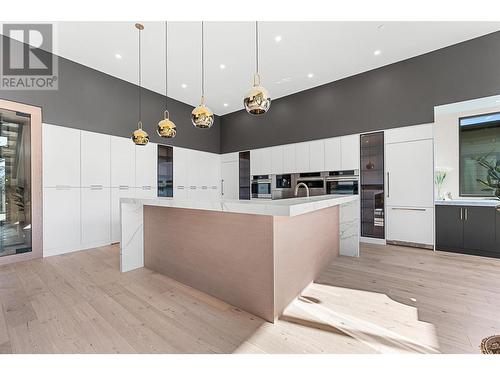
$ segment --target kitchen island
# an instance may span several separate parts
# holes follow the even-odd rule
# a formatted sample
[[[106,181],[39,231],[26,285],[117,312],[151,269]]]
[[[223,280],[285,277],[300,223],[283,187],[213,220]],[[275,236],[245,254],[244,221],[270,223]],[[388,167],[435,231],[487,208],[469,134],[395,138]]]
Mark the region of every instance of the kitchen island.
[[[144,267],[158,272],[211,295],[271,322],[275,320],[289,303],[339,254],[356,255],[359,238],[359,196],[327,195],[305,198],[297,198],[269,201],[218,200],[214,201],[182,201],[164,198],[152,199],[121,198],[121,226],[120,267],[122,272]]]

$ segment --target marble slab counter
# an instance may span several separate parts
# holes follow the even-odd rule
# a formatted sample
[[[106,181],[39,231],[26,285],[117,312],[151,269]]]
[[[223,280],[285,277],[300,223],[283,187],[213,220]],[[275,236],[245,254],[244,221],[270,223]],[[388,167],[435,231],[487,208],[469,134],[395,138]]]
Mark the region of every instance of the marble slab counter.
[[[339,255],[359,256],[359,196],[326,195],[312,197],[265,201],[220,200],[212,201],[184,201],[163,198],[151,199],[122,198],[120,202],[121,228],[120,255],[120,270],[124,272],[143,267],[153,270],[218,298],[272,322],[279,316],[285,307]]]
[[[457,199],[455,200],[439,200],[435,201],[435,205],[452,206],[464,206],[485,207],[495,207],[500,206],[500,200],[488,199]]]
[[[121,198],[121,203],[138,204],[153,206],[194,209],[249,214],[291,217],[307,213],[326,208],[349,203],[359,201],[359,197],[350,195],[323,195],[310,197],[295,198],[276,200],[215,200],[209,201],[179,200],[171,198],[143,199],[131,198]]]

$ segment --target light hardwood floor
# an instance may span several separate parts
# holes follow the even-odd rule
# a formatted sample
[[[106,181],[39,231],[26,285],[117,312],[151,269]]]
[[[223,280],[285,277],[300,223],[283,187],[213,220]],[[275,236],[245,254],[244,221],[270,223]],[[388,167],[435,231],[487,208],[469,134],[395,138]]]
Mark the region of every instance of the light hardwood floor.
[[[142,269],[123,274],[119,272],[119,247],[115,245],[106,247],[0,267],[0,353],[392,353],[396,352],[439,353],[478,353],[481,338],[500,333],[500,260],[393,246],[363,245],[360,259],[341,257],[336,259],[315,283],[311,284],[298,299],[289,306],[279,321],[274,325],[150,270]]]

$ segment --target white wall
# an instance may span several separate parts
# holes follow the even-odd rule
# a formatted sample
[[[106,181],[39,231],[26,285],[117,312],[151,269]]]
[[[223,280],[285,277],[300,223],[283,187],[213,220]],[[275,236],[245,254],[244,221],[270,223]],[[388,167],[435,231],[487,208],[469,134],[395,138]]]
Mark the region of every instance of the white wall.
[[[451,192],[453,200],[459,198],[459,118],[469,116],[479,115],[484,113],[500,111],[500,96],[494,96],[492,97],[484,98],[467,101],[441,106],[435,108],[435,125],[434,129],[435,135],[435,168],[448,168],[447,176],[443,185],[442,192]],[[471,199],[469,196],[464,198]]]

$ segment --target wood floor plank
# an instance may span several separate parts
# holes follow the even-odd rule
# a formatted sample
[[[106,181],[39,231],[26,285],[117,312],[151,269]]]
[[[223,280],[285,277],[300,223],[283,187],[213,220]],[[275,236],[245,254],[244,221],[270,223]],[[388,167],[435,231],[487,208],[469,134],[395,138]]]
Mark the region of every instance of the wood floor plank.
[[[339,257],[285,310],[284,314],[276,323],[272,324],[199,291],[147,269],[140,269],[125,273],[119,272],[119,247],[114,245],[0,267],[0,353],[412,353],[479,353],[480,339],[500,332],[500,317],[497,312],[500,301],[500,260],[466,255],[392,246],[362,244],[360,258]]]

